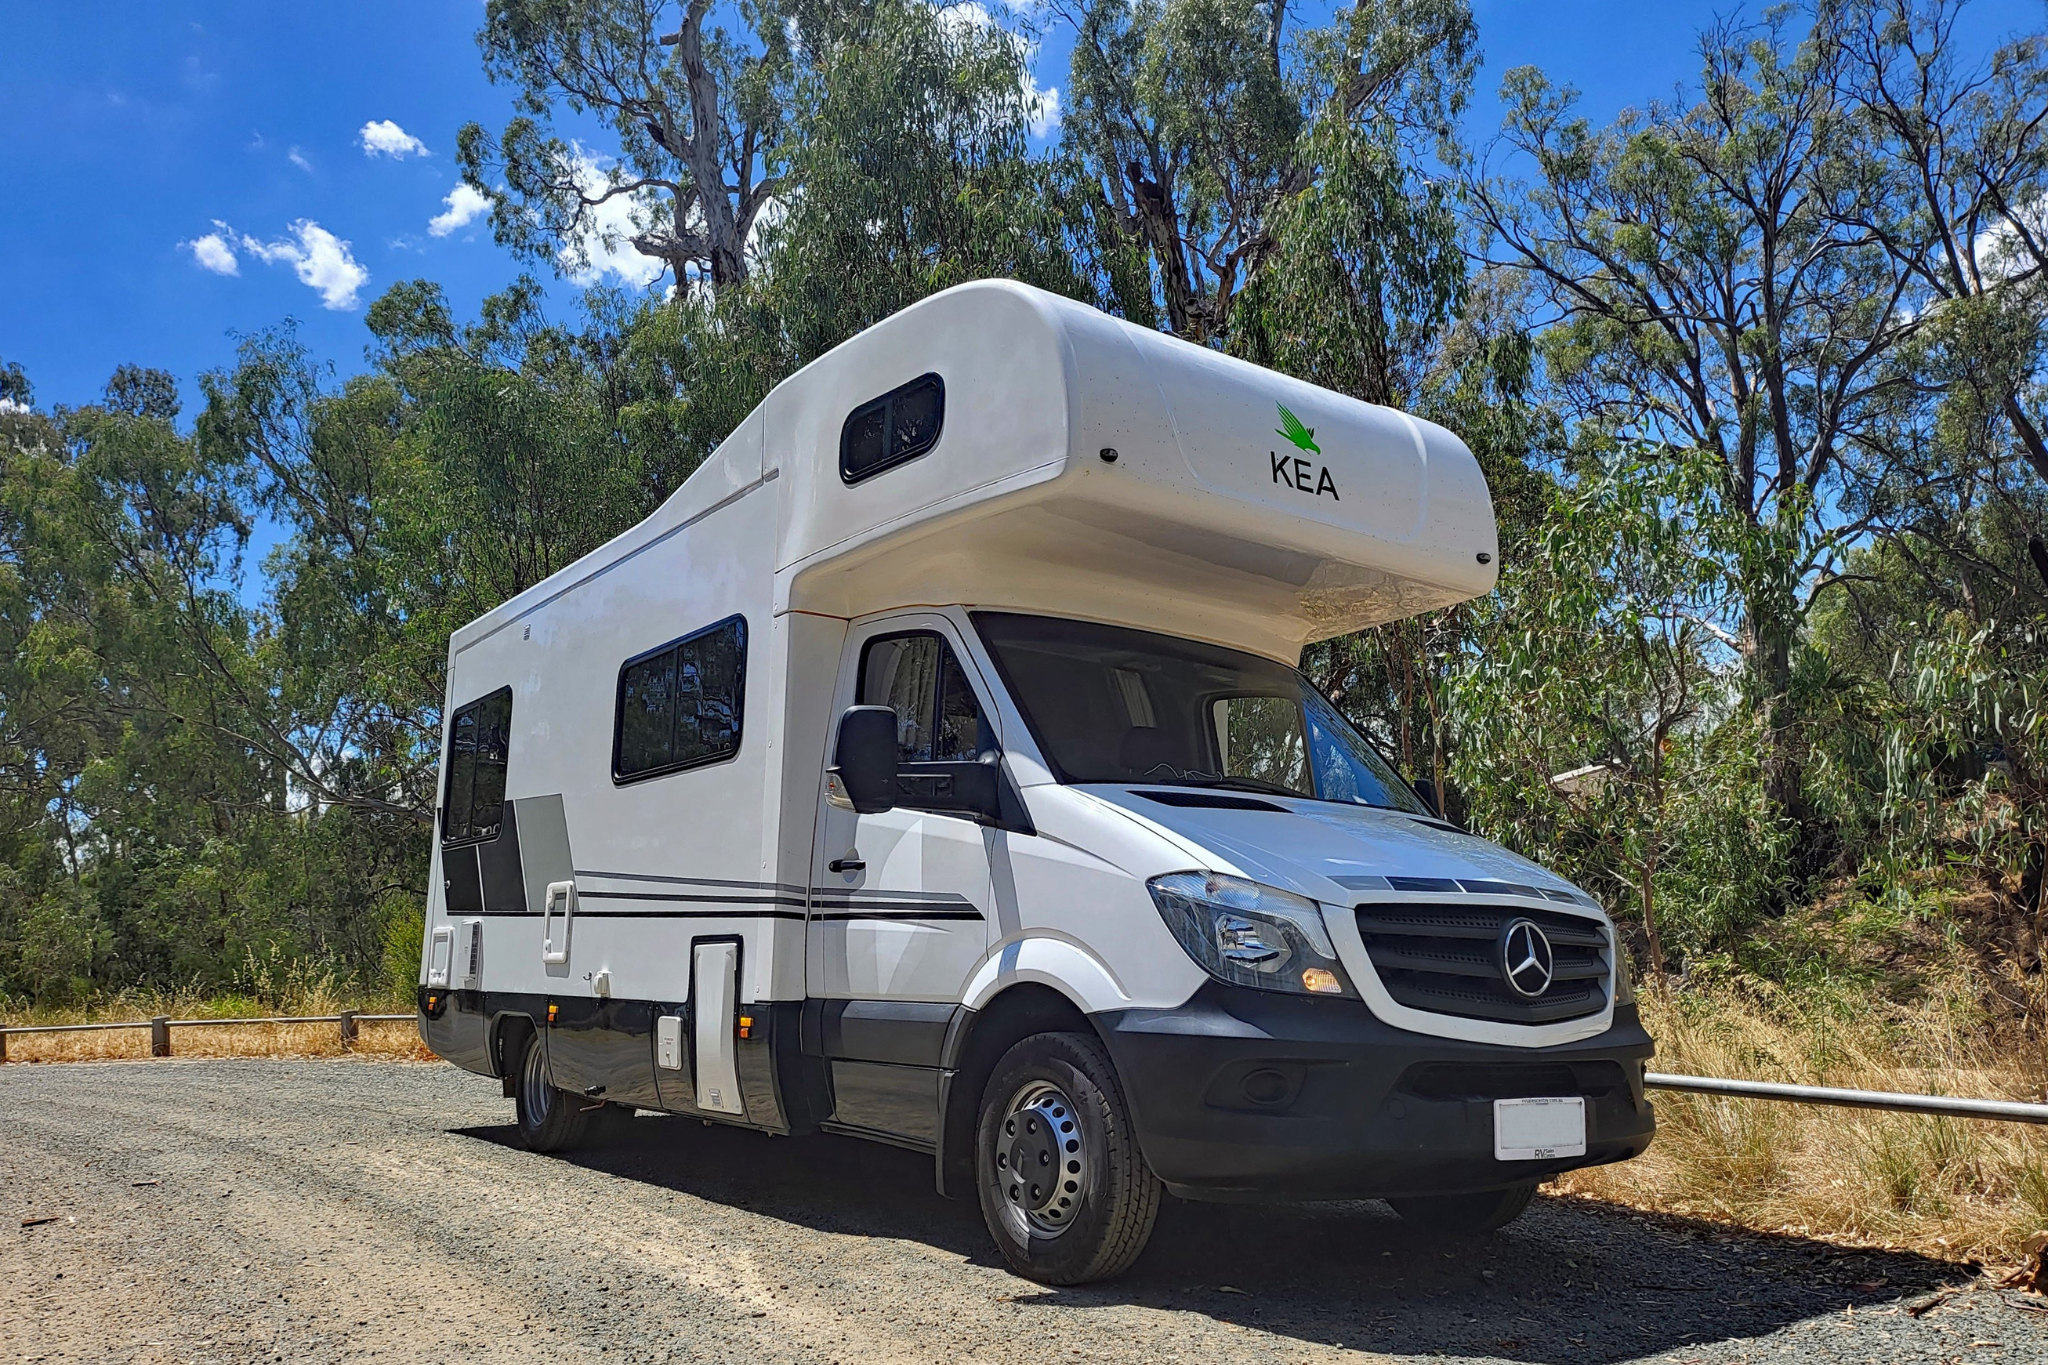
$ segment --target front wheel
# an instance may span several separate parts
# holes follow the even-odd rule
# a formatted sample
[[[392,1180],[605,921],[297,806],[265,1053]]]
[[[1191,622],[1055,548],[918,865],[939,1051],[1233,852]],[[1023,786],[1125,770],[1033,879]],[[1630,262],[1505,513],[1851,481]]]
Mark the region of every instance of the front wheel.
[[[569,1150],[581,1144],[589,1134],[595,1110],[580,1098],[552,1086],[548,1076],[544,1043],[536,1032],[527,1031],[525,1047],[517,1073],[516,1102],[517,1125],[522,1142],[531,1150],[545,1154]]]
[[[1497,1229],[1516,1219],[1529,1205],[1537,1188],[1537,1182],[1532,1181],[1497,1190],[1467,1194],[1399,1197],[1386,1200],[1404,1221],[1432,1231],[1457,1234],[1486,1233]]]
[[[1073,1285],[1118,1275],[1134,1262],[1150,1238],[1162,1190],[1140,1153],[1110,1058],[1097,1040],[1079,1033],[1043,1033],[1024,1039],[1002,1056],[982,1096],[976,1139],[977,1188],[983,1216],[1005,1260],[1020,1275],[1048,1284]]]

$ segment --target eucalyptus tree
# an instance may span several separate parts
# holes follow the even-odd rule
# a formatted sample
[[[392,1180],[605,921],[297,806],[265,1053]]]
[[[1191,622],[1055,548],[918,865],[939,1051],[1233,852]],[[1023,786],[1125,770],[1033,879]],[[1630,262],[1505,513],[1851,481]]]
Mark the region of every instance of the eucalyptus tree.
[[[2048,548],[2029,493],[2048,479],[2048,220],[2048,39],[2033,33],[2003,43],[1981,62],[1967,59],[1957,31],[1966,6],[1959,0],[1862,0],[1845,28],[1843,85],[1873,142],[1872,164],[1885,188],[1860,223],[1914,280],[1923,297],[1923,385],[1934,406],[1921,422],[1901,425],[1889,451],[1896,473],[1884,489],[1893,528],[1919,538],[1932,553],[1955,562],[1966,597],[2021,592],[2038,600],[2048,588]],[[1987,512],[2026,524],[2026,554],[2016,563],[1981,552],[1977,521]],[[1980,623],[1991,615],[1966,602]]]
[[[1063,147],[1079,181],[1080,242],[1110,282],[1123,312],[1204,344],[1228,335],[1239,292],[1257,275],[1276,245],[1277,215],[1324,174],[1323,155],[1344,149],[1330,129],[1373,124],[1413,157],[1450,135],[1477,60],[1476,29],[1465,0],[1362,0],[1322,28],[1290,28],[1287,0],[1053,0],[1053,7],[1076,31]]]
[[[976,278],[1010,277],[1076,297],[1092,297],[1090,286],[1065,248],[1053,168],[1029,148],[1030,127],[1038,114],[1024,41],[973,6],[940,7],[921,0],[872,0],[798,29],[802,62],[792,90],[788,178],[800,188],[762,239],[762,269],[750,302],[771,312],[794,367],[935,291]]]
[[[1696,627],[1741,656],[1750,700],[1767,722],[1770,795],[1787,808],[1798,806],[1800,762],[1789,701],[1795,640],[1815,596],[1836,579],[1843,553],[1879,521],[1867,492],[1884,471],[1886,445],[1920,392],[1911,357],[1922,319],[1920,283],[1865,226],[1887,192],[1846,80],[1845,20],[1832,4],[1798,14],[1778,9],[1759,27],[1718,24],[1703,35],[1701,89],[1693,103],[1654,104],[1597,130],[1573,111],[1573,97],[1527,67],[1508,73],[1501,145],[1530,182],[1475,176],[1468,190],[1500,264],[1522,273],[1538,294],[1546,375],[1579,439],[1708,456],[1716,511],[1742,523],[1729,566],[1737,589],[1726,612],[1699,616]]]
[[[1653,979],[1661,985],[1677,949],[1722,947],[1774,897],[1786,827],[1757,782],[1757,718],[1731,706],[1724,674],[1714,667],[1715,643],[1707,626],[1737,590],[1728,566],[1739,557],[1743,523],[1714,511],[1720,472],[1705,452],[1612,447],[1587,462],[1571,485],[1554,487],[1534,550],[1509,568],[1496,595],[1480,607],[1486,648],[1461,656],[1447,688],[1459,738],[1453,762],[1475,826],[1603,891],[1616,916],[1639,922]]]
[[[478,39],[489,76],[517,88],[521,110],[497,136],[470,122],[458,135],[458,154],[466,183],[491,199],[493,230],[501,243],[529,257],[549,258],[575,272],[589,269],[593,247],[623,243],[659,264],[678,287],[697,279],[722,292],[748,277],[750,235],[783,187],[776,169],[782,151],[790,64],[787,18],[772,0],[741,0],[732,11],[716,13],[708,0],[490,0]],[[604,128],[610,145],[589,148],[562,126],[584,119]]]

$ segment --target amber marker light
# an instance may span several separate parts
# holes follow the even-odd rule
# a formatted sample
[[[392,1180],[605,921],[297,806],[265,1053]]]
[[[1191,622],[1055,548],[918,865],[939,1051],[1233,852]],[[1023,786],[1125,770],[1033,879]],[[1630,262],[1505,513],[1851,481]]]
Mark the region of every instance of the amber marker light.
[[[551,1002],[548,1006],[548,1021],[552,1026],[556,1021],[559,1008],[558,1004]]]
[[[738,1036],[742,1039],[750,1039],[753,1022],[752,1016],[740,1015],[738,1019]]]
[[[1303,970],[1301,976],[1302,984],[1307,991],[1315,993],[1341,994],[1344,988],[1336,974],[1326,968],[1310,967]]]

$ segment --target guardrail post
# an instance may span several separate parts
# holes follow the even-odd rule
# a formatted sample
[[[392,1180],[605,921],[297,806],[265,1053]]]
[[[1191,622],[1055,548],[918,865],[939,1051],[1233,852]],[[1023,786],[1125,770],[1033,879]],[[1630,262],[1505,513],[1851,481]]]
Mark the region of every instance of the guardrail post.
[[[4,1031],[0,1031],[0,1064],[6,1063],[7,1059],[7,1035]]]
[[[150,1020],[151,1036],[151,1057],[167,1057],[171,1055],[169,1020],[168,1016],[155,1016]]]
[[[357,1040],[359,1029],[354,1010],[342,1010],[339,1015],[340,1041],[344,1051],[348,1051]]]

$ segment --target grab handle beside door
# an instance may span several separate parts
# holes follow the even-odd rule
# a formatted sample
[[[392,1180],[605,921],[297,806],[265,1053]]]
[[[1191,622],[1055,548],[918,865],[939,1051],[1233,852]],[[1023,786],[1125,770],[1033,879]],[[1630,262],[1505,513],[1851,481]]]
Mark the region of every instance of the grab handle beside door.
[[[548,884],[546,891],[543,914],[541,959],[544,965],[564,965],[569,959],[571,925],[577,901],[576,887],[573,879]],[[555,917],[558,902],[561,907],[560,923],[556,926]],[[559,929],[559,943],[555,936]]]

